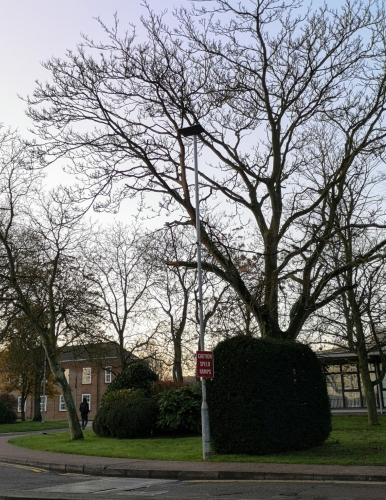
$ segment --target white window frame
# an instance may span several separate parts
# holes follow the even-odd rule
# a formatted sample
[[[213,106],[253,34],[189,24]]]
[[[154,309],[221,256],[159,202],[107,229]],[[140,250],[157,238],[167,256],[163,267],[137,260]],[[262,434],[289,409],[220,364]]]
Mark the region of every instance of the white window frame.
[[[88,404],[89,410],[90,412],[91,410],[91,394],[82,394],[81,397],[81,402],[83,402],[83,398],[86,398]]]
[[[17,412],[20,413],[22,412],[21,407],[21,401],[22,397],[20,395],[18,398],[18,403]],[[27,398],[25,399],[24,408],[24,412],[28,411],[27,410]]]
[[[112,379],[112,366],[107,366],[104,371],[104,379],[105,383],[111,383]]]
[[[47,396],[40,396],[40,411],[43,412],[43,411],[46,412],[47,410]]]
[[[66,411],[66,409],[64,399],[62,395],[60,395],[59,398],[59,411],[64,412],[62,411]]]
[[[92,382],[92,371],[91,367],[84,367],[82,370],[82,384],[91,384]]]

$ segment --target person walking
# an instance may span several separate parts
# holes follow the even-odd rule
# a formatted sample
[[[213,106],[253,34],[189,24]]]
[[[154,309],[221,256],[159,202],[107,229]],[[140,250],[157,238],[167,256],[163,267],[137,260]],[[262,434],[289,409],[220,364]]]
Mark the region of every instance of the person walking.
[[[84,430],[86,428],[88,421],[89,406],[86,398],[84,396],[83,401],[80,405],[79,409],[81,414],[82,424],[82,430]]]

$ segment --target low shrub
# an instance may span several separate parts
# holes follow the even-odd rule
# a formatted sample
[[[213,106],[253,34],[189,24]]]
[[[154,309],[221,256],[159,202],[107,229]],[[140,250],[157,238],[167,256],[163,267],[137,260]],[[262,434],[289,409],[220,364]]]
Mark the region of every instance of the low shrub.
[[[14,395],[7,393],[3,393],[1,394],[0,395],[0,401],[1,401],[9,406],[12,410],[16,412],[17,410],[18,402],[17,404],[17,399]]]
[[[159,414],[157,422],[157,428],[164,432],[170,433],[197,434],[201,433],[201,388],[198,383],[193,386],[188,386],[172,390],[168,390],[163,392],[158,395],[157,399],[159,406]]]
[[[105,395],[112,392],[124,389],[142,389],[147,396],[150,392],[151,383],[158,381],[158,377],[156,373],[144,364],[139,362],[131,365],[116,376],[116,377],[109,385],[105,393]]]
[[[152,396],[156,396],[161,393],[166,391],[173,390],[188,386],[189,385],[185,382],[179,382],[171,380],[165,380],[161,381],[158,381],[153,383],[150,388],[150,392]]]
[[[159,410],[157,402],[152,398],[143,397],[135,399],[127,399],[119,401],[115,401],[109,404],[105,404],[101,407],[93,421],[93,431],[98,435],[102,437],[116,437],[122,439],[141,438],[150,437],[154,431],[156,424]]]
[[[110,404],[116,401],[123,401],[129,399],[137,399],[145,396],[145,392],[141,389],[122,389],[116,391],[105,393],[101,401],[101,405]]]
[[[2,401],[0,401],[0,424],[7,424],[14,423],[17,419],[17,415],[10,406]]]

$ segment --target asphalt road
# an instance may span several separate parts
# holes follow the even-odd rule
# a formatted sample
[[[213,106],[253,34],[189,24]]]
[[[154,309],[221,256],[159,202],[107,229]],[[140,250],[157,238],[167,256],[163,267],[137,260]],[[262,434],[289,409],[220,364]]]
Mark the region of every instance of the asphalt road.
[[[203,499],[214,500],[284,500],[288,499],[301,500],[384,500],[386,496],[386,483],[353,483],[278,481],[189,481],[185,482],[170,480],[118,478],[101,478],[93,476],[53,473],[37,468],[0,463],[0,478],[1,484],[0,499],[12,498],[59,499],[89,500],[94,495],[100,498],[117,499],[151,499],[158,498],[162,500],[199,500]]]

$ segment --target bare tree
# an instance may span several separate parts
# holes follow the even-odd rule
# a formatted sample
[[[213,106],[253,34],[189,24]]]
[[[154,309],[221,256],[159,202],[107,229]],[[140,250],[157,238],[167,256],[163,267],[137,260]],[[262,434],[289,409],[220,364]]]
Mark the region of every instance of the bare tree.
[[[344,198],[345,179],[355,168],[361,176],[361,166],[374,165],[384,153],[386,132],[384,114],[386,99],[385,6],[372,2],[347,1],[338,11],[326,5],[314,10],[299,2],[217,0],[209,5],[205,1],[190,10],[182,8],[174,13],[179,27],[172,29],[150,9],[142,22],[147,40],[137,43],[134,30],[120,35],[117,17],[111,29],[101,22],[106,41],[97,42],[85,36],[77,52],[69,52],[64,60],[53,58],[44,65],[53,80],[47,84],[39,83],[28,101],[30,115],[49,155],[70,157],[74,171],[84,182],[77,195],[93,202],[98,209],[116,209],[123,198],[148,194],[159,199],[161,210],[174,214],[177,223],[195,225],[191,144],[180,135],[180,127],[200,122],[206,132],[200,135],[203,160],[199,174],[202,202],[201,239],[207,253],[202,267],[228,283],[255,317],[262,336],[295,340],[309,316],[349,289],[351,285],[339,285],[337,277],[349,268],[359,268],[385,246],[386,240],[379,241],[364,254],[354,251],[351,262],[320,274],[321,259],[334,234],[334,221]],[[240,256],[250,251],[261,267],[261,276],[255,284],[245,280],[240,269]],[[180,266],[195,267],[196,263],[179,261]]]
[[[350,288],[339,298],[345,322],[345,333],[348,348],[358,356],[358,365],[363,385],[367,406],[368,420],[371,425],[379,425],[374,390],[374,386],[383,380],[386,370],[386,362],[382,347],[377,334],[383,329],[380,320],[384,323],[386,319],[380,298],[384,292],[385,286],[385,263],[384,256],[380,254],[379,259],[357,269],[347,269],[338,279]],[[348,205],[345,216],[338,223],[338,236],[341,243],[341,258],[344,264],[352,262],[354,250],[359,247],[360,253],[365,253],[368,247],[373,245],[383,237],[386,227],[379,227],[372,231],[363,232],[363,219],[375,218],[376,209],[361,212],[359,217],[355,212],[358,199],[363,201],[363,192],[367,186],[357,184],[354,189],[346,189],[346,201]],[[375,349],[379,352],[382,362],[382,369],[377,380],[371,380],[369,369],[369,359],[368,352]]]
[[[335,236],[326,248],[323,258],[325,262],[325,272],[332,268],[343,267],[343,272],[337,276],[338,286],[347,289],[323,311],[320,321],[321,340],[346,348],[357,355],[359,372],[361,376],[366,402],[369,424],[379,425],[374,388],[383,378],[386,372],[386,362],[379,336],[384,328],[386,320],[383,296],[386,284],[385,277],[385,256],[383,252],[374,253],[370,262],[365,262],[360,268],[350,265],[358,255],[365,255],[385,238],[386,232],[384,198],[385,173],[376,173],[375,168],[367,169],[361,165],[361,169],[353,170],[346,180],[344,188],[344,197],[335,218]],[[369,367],[369,353],[374,350],[378,351],[382,361],[382,369],[375,380],[371,379]]]
[[[4,133],[0,139],[0,248],[1,258],[0,262],[1,306],[2,317],[9,323],[9,318],[24,314],[39,338],[44,349],[55,384],[59,387],[66,406],[72,440],[83,437],[70,389],[59,361],[57,347],[59,339],[66,340],[80,334],[93,317],[93,298],[88,297],[84,286],[76,256],[76,251],[82,238],[87,236],[65,201],[57,192],[45,197],[41,195],[41,186],[38,182],[39,172],[37,168],[35,152],[33,148],[29,148],[13,133]]]
[[[39,338],[28,320],[23,314],[14,319],[2,338],[3,350],[1,354],[1,363],[2,369],[7,375],[7,379],[5,385],[5,389],[9,392],[16,390],[20,395],[20,402],[21,420],[25,421],[25,404],[28,396],[32,395],[34,400],[33,409],[33,420],[37,421],[41,421],[41,387],[44,375],[45,353]],[[53,394],[52,379],[47,373],[49,382],[46,386],[46,393]]]
[[[384,297],[385,291],[385,261],[373,263],[359,270],[350,271],[341,279],[347,282],[353,283],[353,289],[344,293],[316,315],[310,325],[305,330],[301,336],[301,340],[345,349],[357,355],[357,362],[367,409],[368,421],[369,425],[379,425],[376,397],[374,389],[384,378],[386,371],[386,358],[384,353],[385,309]],[[370,372],[370,355],[378,353],[381,361],[380,369],[374,378]]]
[[[151,263],[146,264],[144,256],[146,252],[140,229],[134,225],[126,226],[118,221],[110,226],[94,230],[91,237],[84,246],[83,251],[86,262],[84,272],[84,277],[94,290],[102,305],[100,311],[100,320],[104,323],[106,336],[117,342],[119,346],[121,369],[126,368],[133,360],[133,356],[139,351],[143,351],[157,327],[150,324],[149,307],[147,301],[147,291],[152,282]]]
[[[191,327],[192,313],[194,315],[194,291],[196,284],[196,273],[183,267],[169,267],[166,262],[180,258],[189,261],[193,261],[195,253],[195,245],[182,229],[169,225],[163,229],[147,234],[147,259],[152,262],[153,283],[149,291],[149,296],[155,305],[154,313],[159,320],[158,337],[161,344],[165,347],[171,344],[172,360],[168,362],[168,349],[164,348],[162,354],[163,362],[172,366],[172,376],[174,381],[183,382],[183,366],[187,356],[183,351],[190,343],[195,345],[196,329]]]

